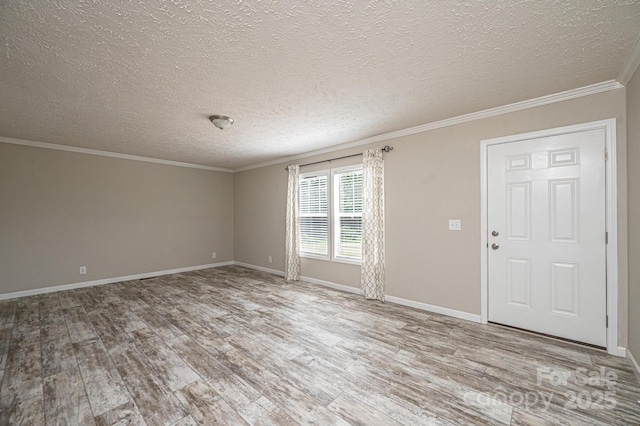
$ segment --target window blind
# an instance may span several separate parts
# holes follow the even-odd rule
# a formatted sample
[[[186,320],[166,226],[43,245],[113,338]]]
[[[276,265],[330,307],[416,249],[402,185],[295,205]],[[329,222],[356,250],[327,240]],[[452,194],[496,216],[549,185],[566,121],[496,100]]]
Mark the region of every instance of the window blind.
[[[299,218],[300,240],[300,249],[301,253],[323,256],[328,256],[328,236],[329,232],[328,221],[328,174],[323,175],[309,176],[302,176],[300,180],[299,191]]]
[[[342,173],[336,173],[333,178],[337,180],[337,198],[334,209],[335,231],[336,236],[335,241],[335,257],[344,258],[352,260],[360,260],[362,249],[362,170],[355,170]]]

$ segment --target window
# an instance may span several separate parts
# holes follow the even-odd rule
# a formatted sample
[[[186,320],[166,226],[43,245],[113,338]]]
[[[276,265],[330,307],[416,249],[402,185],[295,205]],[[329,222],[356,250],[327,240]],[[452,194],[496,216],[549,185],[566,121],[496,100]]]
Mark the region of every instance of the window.
[[[307,255],[314,257],[328,258],[328,250],[329,244],[328,240],[329,232],[328,205],[328,174],[325,172],[320,174],[308,175],[301,175],[299,189],[299,216],[300,250],[302,255]]]
[[[359,263],[361,259],[362,243],[362,166],[352,166],[333,170],[300,175],[299,196],[299,218],[300,248],[301,256],[351,263]]]
[[[334,258],[336,259],[359,262],[361,260],[362,242],[362,169],[359,167],[355,169],[334,171],[333,175],[334,183],[334,201],[333,205],[334,235]]]

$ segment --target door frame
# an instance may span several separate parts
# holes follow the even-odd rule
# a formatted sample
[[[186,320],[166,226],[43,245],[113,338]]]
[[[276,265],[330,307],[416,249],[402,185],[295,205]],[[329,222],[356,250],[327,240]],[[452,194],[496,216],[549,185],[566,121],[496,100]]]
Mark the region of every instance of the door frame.
[[[508,143],[591,130],[604,129],[605,133],[605,147],[607,154],[607,160],[605,165],[606,219],[606,230],[608,234],[608,243],[606,247],[606,276],[607,280],[606,291],[606,309],[609,320],[606,332],[607,352],[612,355],[623,356],[624,350],[618,349],[618,278],[617,195],[616,118],[603,120],[556,128],[482,140],[480,149],[481,161],[481,322],[485,325],[488,321],[488,198],[488,172],[487,168],[488,154],[488,147],[492,145]]]

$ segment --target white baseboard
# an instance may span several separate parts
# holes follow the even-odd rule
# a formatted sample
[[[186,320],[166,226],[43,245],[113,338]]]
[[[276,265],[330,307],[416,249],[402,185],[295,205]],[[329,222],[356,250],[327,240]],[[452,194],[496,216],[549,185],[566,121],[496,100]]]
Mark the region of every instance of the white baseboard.
[[[481,323],[481,316],[461,311],[409,300],[391,296],[385,296],[385,301],[426,311],[445,315],[477,323]],[[361,289],[305,276],[301,276],[299,280],[320,285],[334,289],[356,294],[361,294]],[[236,261],[235,265],[241,266],[266,272],[270,272],[278,275],[283,276],[284,272]]]
[[[236,265],[277,275],[284,276],[284,272],[277,270],[236,261],[226,261],[217,263],[180,268],[105,279],[83,282],[68,284],[22,291],[10,293],[0,294],[0,300],[10,299],[67,290],[101,285],[140,279],[217,267],[232,265]],[[478,315],[400,298],[392,296],[386,296],[385,300],[391,303],[407,306],[426,311],[445,315],[470,321],[479,323],[481,317]],[[310,277],[302,276],[299,278],[303,281],[355,294],[361,294],[361,289],[336,283],[317,279]],[[625,356],[623,352],[620,356]]]
[[[224,266],[233,265],[234,261],[226,261],[217,263],[193,266],[168,270],[144,273],[134,275],[124,276],[91,281],[68,284],[8,293],[0,294],[0,300],[10,299],[48,293],[80,288],[89,287],[120,282],[154,277],[164,275],[187,272]]]
[[[311,277],[301,276],[299,280],[327,287],[334,289],[343,291],[355,294],[361,294],[361,289],[353,287],[344,285],[322,280],[316,279]]]
[[[299,281],[303,281],[324,286],[330,288],[347,292],[352,293],[360,294],[361,293],[360,289],[344,285],[322,280],[316,279],[311,277],[301,276]],[[247,268],[275,274],[280,276],[284,276],[284,271],[277,270],[255,265],[250,264],[242,262],[235,261],[234,264],[238,266],[246,267]]]
[[[640,366],[634,357],[630,350],[626,349],[626,357],[630,362],[633,368],[637,378],[639,382],[640,380]]]
[[[239,266],[245,267],[251,269],[258,270],[264,272],[270,273],[281,276],[284,276],[284,271],[281,271],[264,267],[259,266],[245,263],[243,262],[234,261],[233,264]]]
[[[392,296],[385,296],[385,300],[389,302],[411,307],[430,312],[444,315],[461,319],[478,323],[481,323],[481,315],[473,314],[466,312],[424,303],[400,298]]]
[[[311,277],[301,276],[299,281],[303,281],[347,292],[359,294],[361,293],[360,289],[344,285],[322,280],[316,279]],[[277,270],[255,265],[250,264],[242,262],[235,261],[234,265],[245,267],[247,268],[265,272],[272,273],[279,276],[284,276],[284,271]]]

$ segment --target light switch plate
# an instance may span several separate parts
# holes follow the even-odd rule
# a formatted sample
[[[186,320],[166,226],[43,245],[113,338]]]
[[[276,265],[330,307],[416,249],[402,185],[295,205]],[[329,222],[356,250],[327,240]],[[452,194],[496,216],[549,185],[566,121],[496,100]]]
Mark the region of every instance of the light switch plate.
[[[461,229],[461,220],[457,219],[450,219],[449,222],[449,230],[452,231],[460,231]]]

